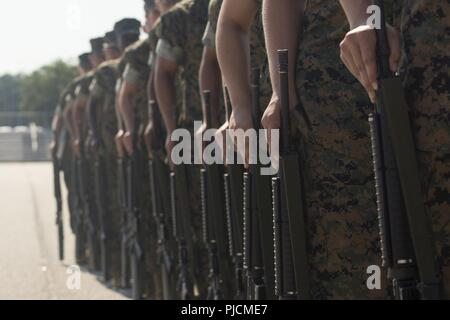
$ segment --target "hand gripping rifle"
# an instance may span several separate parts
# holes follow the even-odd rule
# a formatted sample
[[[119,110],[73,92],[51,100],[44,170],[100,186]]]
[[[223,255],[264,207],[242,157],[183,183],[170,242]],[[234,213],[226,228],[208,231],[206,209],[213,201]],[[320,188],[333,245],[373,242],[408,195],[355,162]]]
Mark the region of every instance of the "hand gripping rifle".
[[[227,164],[224,176],[224,188],[226,212],[228,232],[229,248],[230,256],[232,257],[234,266],[235,290],[235,300],[243,300],[245,296],[245,281],[243,271],[243,229],[242,225],[243,221],[243,197],[242,192],[244,167],[241,164],[232,164]],[[229,108],[230,104],[230,100],[227,89],[225,89],[225,100],[226,116],[228,120],[231,114]],[[236,155],[234,155],[234,159],[236,159]]]
[[[171,243],[168,230],[170,225],[170,201],[169,197],[170,192],[169,181],[169,170],[164,163],[155,149],[150,160],[148,161],[149,169],[150,189],[152,204],[152,213],[157,227],[158,263],[161,269],[161,273],[163,290],[163,295],[165,300],[172,300],[175,296],[173,280],[172,276],[174,272],[173,251],[171,251]],[[149,102],[153,117],[158,116],[155,114],[158,109],[155,100]],[[157,138],[163,138],[161,130],[156,130]],[[161,118],[153,119],[155,125],[160,124]]]
[[[377,0],[372,2],[380,8],[381,16],[381,29],[375,29],[377,40],[378,80],[377,102],[375,110],[369,119],[371,133],[376,185],[381,242],[383,257],[383,265],[388,268],[388,278],[392,280],[395,298],[403,300],[416,299],[440,299],[440,286],[435,263],[434,248],[423,199],[413,136],[409,115],[401,80],[391,72],[389,63],[390,49],[388,40],[383,0]]]
[[[288,50],[278,50],[279,62],[280,91],[281,115],[281,132],[279,176],[272,180],[273,194],[274,249],[275,253],[276,283],[277,296],[281,299],[309,299],[309,284],[306,245],[306,219],[303,195],[303,185],[298,154],[292,148],[290,118],[288,71]]]

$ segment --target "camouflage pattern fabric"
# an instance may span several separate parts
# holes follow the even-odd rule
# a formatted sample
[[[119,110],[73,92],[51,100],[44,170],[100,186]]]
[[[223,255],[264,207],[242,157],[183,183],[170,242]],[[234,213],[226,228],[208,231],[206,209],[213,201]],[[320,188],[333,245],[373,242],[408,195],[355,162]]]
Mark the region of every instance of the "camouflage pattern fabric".
[[[402,6],[402,16],[398,19],[403,41],[402,45],[403,49],[400,70],[400,74],[403,78],[407,101],[410,107],[414,127],[416,144],[425,203],[431,224],[436,247],[437,263],[444,287],[444,298],[450,299],[450,218],[449,214],[450,210],[450,128],[449,123],[450,115],[449,110],[450,102],[449,89],[450,85],[448,69],[450,62],[448,51],[450,20],[450,0],[406,0],[398,4]]]
[[[174,6],[171,10],[161,17],[161,21],[157,28],[157,34],[159,39],[156,51],[158,56],[176,62],[179,66],[179,75],[181,82],[181,110],[177,110],[177,119],[178,126],[193,131],[193,120],[202,121],[202,113],[201,100],[199,94],[198,72],[202,56],[203,46],[200,35],[204,32],[207,23],[208,9],[208,0],[183,0]],[[199,168],[195,166],[188,166],[189,176],[187,180],[188,190],[192,191],[190,205],[195,248],[193,253],[197,261],[193,261],[200,296],[206,295],[206,287],[208,270],[207,255],[206,249],[201,242],[201,226]]]
[[[74,94],[75,94],[76,98],[86,98],[89,96],[90,92],[89,88],[91,83],[94,78],[94,71],[91,71],[79,79],[76,86]]]
[[[89,213],[90,221],[94,227],[99,227],[99,217],[96,202],[94,172],[94,159],[92,154],[87,149],[90,137],[88,130],[87,117],[84,117],[83,120],[81,136],[83,140],[79,143],[83,144],[85,163],[85,170],[84,191],[86,194],[89,207]],[[95,70],[92,70],[80,78],[75,89],[74,96],[75,94],[75,100],[88,100],[90,93],[90,88],[91,84],[94,79],[94,74]],[[94,231],[95,245],[99,251],[100,245],[100,234],[98,229]],[[88,252],[88,255],[97,254],[94,252]]]
[[[193,120],[202,120],[202,114],[201,101],[199,95],[198,72],[201,60],[203,50],[203,46],[200,35],[204,32],[207,21],[208,0],[183,0],[174,6],[171,10],[161,17],[161,21],[156,31],[159,39],[157,50],[157,55],[175,61],[180,67],[180,71],[182,98],[182,108],[177,116],[180,127],[192,126]]]
[[[71,145],[71,138],[68,133],[67,139],[66,139],[63,156],[61,160],[61,165],[63,173],[64,179],[65,184],[68,191],[68,198],[67,198],[70,216],[71,227],[74,231],[74,202],[73,198],[74,194],[74,190],[72,190],[72,183],[71,179],[72,175],[72,167],[73,151]],[[74,89],[75,85],[75,79],[69,83],[60,95],[58,102],[58,105],[54,114],[62,118],[63,116],[63,112],[66,107],[67,103],[67,99],[70,94]],[[65,126],[64,121],[63,122],[63,126]],[[63,129],[67,130],[66,128]]]
[[[251,64],[252,68],[259,68],[261,76],[260,81],[260,95],[261,115],[262,115],[269,102],[272,95],[272,90],[267,55],[265,44],[264,32],[262,18],[262,0],[244,0],[247,1],[252,1],[256,3],[258,7],[258,10],[255,16],[250,32],[250,48]]]
[[[118,287],[120,282],[120,252],[121,224],[122,214],[118,194],[119,194],[117,182],[117,154],[114,139],[117,132],[117,120],[115,110],[115,87],[118,75],[117,71],[119,60],[113,60],[102,63],[97,69],[94,75],[94,79],[91,85],[91,95],[97,95],[99,99],[99,103],[97,115],[98,123],[98,129],[100,137],[100,150],[101,160],[104,167],[105,176],[103,177],[107,192],[104,193],[106,215],[108,216],[109,244],[111,252],[111,266],[113,285]]]
[[[148,79],[150,70],[149,71],[148,61],[150,52],[149,39],[148,39],[138,41],[127,48],[124,54],[124,59],[126,62],[126,66],[122,76],[124,81],[134,86],[137,86],[139,92],[135,98],[134,105],[136,109],[138,119],[137,120],[140,126],[146,125],[148,121],[147,86]]]
[[[299,129],[298,149],[301,150],[306,192],[308,247],[311,283],[311,295],[313,299],[355,299],[386,298],[386,290],[369,290],[366,285],[367,276],[367,267],[374,265],[381,266],[375,195],[371,157],[368,118],[369,102],[363,89],[341,63],[339,56],[339,43],[345,35],[348,29],[345,16],[337,1],[309,0],[306,8],[304,31],[302,35],[297,64],[297,90],[300,96],[300,106],[293,113]]]
[[[215,42],[218,18],[219,18],[220,11],[223,1],[221,0],[211,0],[209,5],[208,14],[208,21],[202,40],[204,46],[214,49],[217,47]]]
[[[138,92],[134,100],[134,107],[136,111],[139,134],[143,135],[144,129],[148,122],[148,104],[147,87],[150,71],[148,63],[150,52],[150,38],[138,41],[130,46],[125,50],[124,58],[126,65],[122,75],[123,82],[138,87]],[[141,145],[142,150],[141,155],[141,161],[142,165],[139,170],[141,179],[139,194],[139,200],[144,226],[144,241],[145,249],[144,256],[147,274],[146,289],[147,298],[157,299],[161,296],[159,283],[156,281],[160,277],[154,277],[155,274],[159,274],[159,269],[157,264],[156,255],[157,243],[155,222],[151,214],[151,199],[148,195],[150,191],[149,180],[149,175],[145,154],[146,156],[145,146]]]
[[[153,67],[155,60],[155,54],[158,41],[157,30],[161,20],[159,18],[155,23],[154,27],[153,28],[149,33],[148,38],[149,50],[150,52],[148,61],[148,65],[151,71]]]

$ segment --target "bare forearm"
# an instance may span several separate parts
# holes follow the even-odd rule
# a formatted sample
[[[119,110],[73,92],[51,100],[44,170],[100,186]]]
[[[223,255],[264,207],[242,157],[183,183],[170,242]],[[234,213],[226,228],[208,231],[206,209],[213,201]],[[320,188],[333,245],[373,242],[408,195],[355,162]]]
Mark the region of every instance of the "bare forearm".
[[[202,61],[199,72],[199,81],[201,93],[207,90],[211,92],[211,124],[210,124],[213,128],[217,128],[219,124],[219,120],[218,118],[220,101],[221,85],[221,73],[216,54],[214,49],[209,48],[205,46]],[[205,110],[203,110],[204,120],[205,122],[205,114]]]
[[[174,76],[163,71],[159,71],[157,68],[156,75],[156,84],[155,82],[156,95],[160,111],[164,121],[168,134],[171,134],[176,128],[175,109],[176,99],[175,101],[176,92],[175,83],[174,85],[175,78]]]
[[[218,58],[224,81],[229,91],[232,106],[233,110],[246,109],[251,107],[250,75],[250,55],[249,36],[247,32],[226,18],[219,20],[216,43],[217,45]]]
[[[350,0],[340,0],[341,5],[344,10],[350,25],[351,29],[353,29],[361,25],[366,24],[369,16],[367,12],[367,8],[372,4],[372,0],[362,0],[358,1]]]
[[[305,2],[302,0],[264,0],[263,7],[263,20],[265,32],[266,45],[268,54],[270,73],[274,95],[278,95],[279,91],[278,68],[278,59],[277,50],[282,49],[289,49],[289,76],[290,88],[294,88],[296,63],[301,29],[301,23],[303,16]]]

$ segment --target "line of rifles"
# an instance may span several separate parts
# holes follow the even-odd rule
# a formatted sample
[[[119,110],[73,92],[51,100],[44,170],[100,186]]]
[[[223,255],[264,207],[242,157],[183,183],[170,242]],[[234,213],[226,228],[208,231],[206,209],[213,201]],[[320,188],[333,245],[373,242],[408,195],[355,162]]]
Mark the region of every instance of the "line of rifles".
[[[208,299],[311,299],[307,247],[308,232],[306,228],[307,218],[303,196],[302,166],[298,153],[292,146],[289,111],[288,62],[288,50],[279,50],[279,77],[281,93],[280,167],[277,176],[261,176],[259,165],[250,165],[248,170],[241,165],[203,165],[200,170],[202,225],[202,239],[208,252],[209,271],[206,293],[201,297]],[[391,280],[393,296],[397,299],[435,299],[439,297],[439,282],[436,276],[432,246],[425,218],[411,128],[403,91],[400,80],[389,71],[389,48],[386,36],[386,29],[377,30],[379,77],[378,101],[369,120],[371,130],[383,263]],[[164,299],[192,299],[196,297],[199,277],[206,276],[196,273],[195,243],[192,236],[187,167],[179,164],[171,172],[156,150],[153,158],[146,164],[143,156],[136,152],[131,156],[117,161],[119,197],[123,212],[121,250],[122,287],[132,286],[133,298],[141,299],[145,280],[144,263],[145,248],[144,239],[144,213],[140,209],[139,189],[143,183],[141,171],[144,165],[148,165],[152,212],[157,235],[157,259],[161,277]],[[90,199],[88,190],[83,190],[85,175],[86,158],[80,157],[73,165],[79,213],[75,228],[78,242],[86,239],[90,253],[90,265],[99,266],[106,280],[110,275],[110,261],[108,255],[108,221],[103,210],[104,170],[100,156],[95,159],[96,199]],[[59,182],[59,165],[55,158],[55,193],[57,200],[57,217],[60,257],[63,258],[63,239],[61,193]],[[252,72],[253,126],[258,130],[261,117],[259,102],[259,69]],[[203,99],[207,110],[206,127],[210,127],[210,92],[204,92]],[[100,229],[100,241],[95,240]],[[77,243],[77,248],[83,248],[83,244]],[[137,147],[137,135],[133,140]]]

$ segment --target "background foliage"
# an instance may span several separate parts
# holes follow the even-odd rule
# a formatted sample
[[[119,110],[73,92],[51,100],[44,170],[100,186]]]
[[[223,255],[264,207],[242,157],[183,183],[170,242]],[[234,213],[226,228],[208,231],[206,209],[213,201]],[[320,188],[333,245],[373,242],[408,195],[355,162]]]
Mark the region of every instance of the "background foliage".
[[[76,75],[76,68],[60,60],[48,64],[29,74],[21,74],[15,75],[7,74],[0,76],[0,112],[17,113],[19,112],[31,114],[52,114],[57,104],[60,93],[66,86]],[[41,122],[37,116],[36,122]]]

